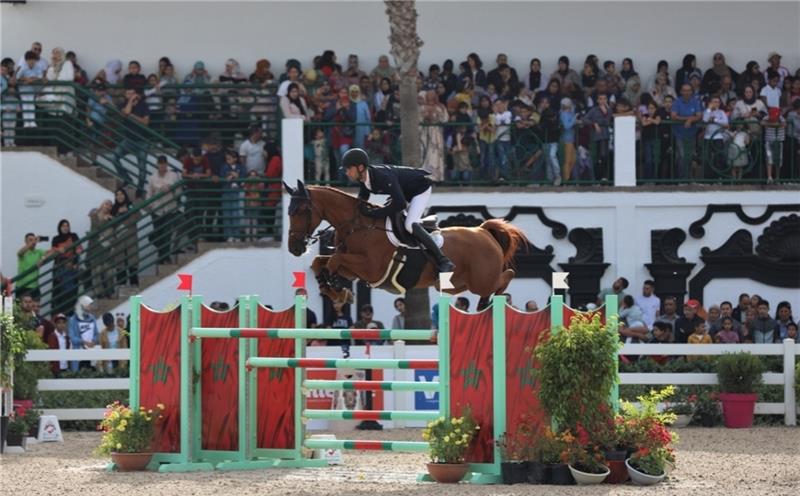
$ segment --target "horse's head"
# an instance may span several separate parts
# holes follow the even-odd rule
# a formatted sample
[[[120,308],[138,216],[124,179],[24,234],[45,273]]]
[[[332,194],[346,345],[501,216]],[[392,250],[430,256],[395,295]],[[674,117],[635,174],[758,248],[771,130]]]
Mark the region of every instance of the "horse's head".
[[[310,193],[301,180],[297,180],[297,189],[294,189],[284,182],[284,187],[291,196],[288,212],[289,218],[289,252],[296,256],[301,256],[306,250],[309,240],[313,233],[320,224],[322,220],[320,215],[316,208],[313,206]]]

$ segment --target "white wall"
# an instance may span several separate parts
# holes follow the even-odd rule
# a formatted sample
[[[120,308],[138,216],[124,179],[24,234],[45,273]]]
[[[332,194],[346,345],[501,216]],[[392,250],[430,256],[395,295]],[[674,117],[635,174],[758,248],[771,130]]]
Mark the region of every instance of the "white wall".
[[[740,71],[751,58],[765,67],[767,53],[775,49],[783,54],[783,63],[793,71],[800,65],[800,2],[442,2],[422,1],[418,3],[420,37],[425,41],[419,65],[423,68],[451,57],[457,65],[471,51],[477,52],[491,69],[497,52],[505,52],[520,73],[526,72],[529,59],[539,57],[548,73],[554,70],[559,55],[567,54],[579,71],[588,52],[621,63],[622,57],[632,57],[639,71],[649,79],[659,59],[666,59],[674,73],[686,52],[696,53],[701,69],[709,68],[714,51],[724,51],[732,68]],[[110,59],[139,60],[147,73],[154,71],[159,56],[170,55],[180,76],[186,74],[196,59],[204,60],[213,76],[221,72],[228,57],[237,58],[248,75],[258,58],[269,58],[277,76],[288,58],[297,58],[306,66],[325,49],[334,49],[344,64],[348,53],[360,54],[363,69],[372,70],[380,54],[388,54],[388,26],[382,2],[164,2],[47,2],[31,0],[25,5],[2,5],[2,53],[17,60],[34,40],[42,41],[46,52],[57,45],[76,51],[83,66],[92,75]]]
[[[89,211],[106,199],[113,199],[113,193],[40,152],[4,152],[0,156],[0,216],[2,255],[0,262],[4,274],[14,276],[17,272],[16,252],[22,245],[27,232],[53,237],[57,234],[57,224],[62,219],[69,220],[73,232],[81,236],[90,229]],[[39,247],[50,249],[50,243],[43,242]]]

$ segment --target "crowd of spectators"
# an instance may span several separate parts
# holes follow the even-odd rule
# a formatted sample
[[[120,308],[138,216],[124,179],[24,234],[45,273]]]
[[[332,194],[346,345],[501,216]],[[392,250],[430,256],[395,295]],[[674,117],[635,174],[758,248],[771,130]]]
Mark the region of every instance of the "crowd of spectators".
[[[527,72],[510,66],[506,54],[498,54],[490,71],[475,52],[457,66],[451,59],[418,72],[422,160],[435,181],[505,180],[514,177],[560,183],[578,180],[609,179],[612,171],[614,115],[636,116],[640,172],[642,180],[764,177],[768,182],[781,177],[798,177],[798,172],[782,165],[797,166],[800,145],[800,68],[793,73],[781,64],[782,56],[772,51],[763,66],[751,60],[741,72],[729,66],[722,53],[716,53],[706,71],[700,68],[694,55],[688,53],[674,73],[663,59],[653,75],[638,74],[632,59],[602,61],[590,53],[577,71],[568,56],[561,56],[554,70],[546,70],[539,58],[532,58]],[[253,121],[269,131],[268,119],[278,108],[282,117],[302,119],[308,123],[305,154],[309,176],[320,181],[336,179],[340,155],[351,146],[364,147],[375,162],[399,160],[398,123],[400,118],[399,73],[384,55],[368,74],[354,53],[342,67],[333,51],[327,49],[305,68],[298,59],[288,59],[280,75],[273,74],[270,60],[260,59],[249,77],[235,59],[227,59],[223,73],[212,77],[203,61],[196,61],[190,73],[180,80],[168,56],[160,58],[157,70],[146,76],[139,61],[129,61],[126,73],[121,60],[112,60],[91,79],[78,63],[76,54],[55,48],[48,64],[41,55],[41,43],[35,43],[16,65],[11,58],[3,59],[3,136],[6,146],[13,145],[16,125],[35,126],[34,101],[39,87],[52,80],[70,80],[92,88],[90,125],[103,122],[105,105],[113,105],[140,125],[154,127],[185,146],[194,146],[210,131],[220,132],[226,147],[247,139],[245,131]],[[44,104],[49,112],[63,109],[70,94],[51,94]],[[141,162],[141,153],[125,139],[115,149],[114,159],[133,151]],[[180,117],[193,114],[205,124],[181,128]],[[126,94],[108,95],[109,85],[121,85]],[[225,86],[203,91],[209,84]],[[754,170],[753,165],[763,163],[763,170]]]

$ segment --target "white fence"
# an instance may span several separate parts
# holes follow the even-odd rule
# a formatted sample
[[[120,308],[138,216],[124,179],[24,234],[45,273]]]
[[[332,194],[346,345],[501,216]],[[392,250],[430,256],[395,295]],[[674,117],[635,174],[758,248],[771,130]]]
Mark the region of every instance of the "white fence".
[[[765,373],[763,377],[765,385],[784,385],[784,401],[780,403],[756,403],[756,414],[782,414],[786,425],[797,425],[797,408],[794,385],[796,355],[800,354],[800,345],[787,339],[781,344],[707,345],[665,344],[625,344],[620,355],[679,355],[695,355],[706,356],[743,351],[749,352],[755,355],[783,357],[783,373]],[[621,385],[717,385],[717,375],[712,373],[620,373]],[[26,361],[45,362],[63,360],[129,360],[130,354],[128,349],[99,350],[31,350],[26,357]],[[129,380],[125,378],[81,378],[77,379],[43,379],[38,382],[40,391],[128,390]],[[100,420],[104,412],[104,408],[74,408],[70,409],[45,409],[43,413],[56,415],[62,420]],[[392,356],[399,359],[414,359],[423,354],[427,356],[436,347],[430,346],[406,345],[400,341],[392,345]],[[340,347],[309,347],[309,355],[322,358],[341,357]],[[363,354],[363,347],[352,347],[351,353]],[[383,394],[399,394],[385,390]],[[398,399],[397,403],[408,403]]]

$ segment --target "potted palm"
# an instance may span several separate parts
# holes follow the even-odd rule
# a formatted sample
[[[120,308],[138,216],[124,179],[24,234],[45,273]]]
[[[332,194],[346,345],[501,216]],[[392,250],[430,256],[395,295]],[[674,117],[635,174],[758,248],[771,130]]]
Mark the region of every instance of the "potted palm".
[[[566,447],[561,460],[568,464],[572,476],[579,485],[598,484],[603,482],[610,473],[609,468],[604,464],[605,459],[600,447],[591,442],[588,433],[579,425],[574,436],[569,430],[562,434]]]
[[[153,455],[151,446],[155,432],[155,425],[162,417],[161,413],[164,409],[163,404],[158,404],[155,410],[142,407],[138,410],[133,410],[118,401],[108,406],[103,419],[99,427],[103,432],[101,443],[97,450],[100,455],[110,456],[116,469],[123,471],[145,470]]]
[[[431,462],[427,464],[428,472],[435,481],[442,483],[457,483],[465,476],[468,470],[468,465],[465,461],[465,454],[480,428],[467,409],[462,417],[441,417],[429,423],[422,433],[423,440],[428,441],[430,445]]]
[[[760,358],[747,352],[739,352],[720,356],[717,362],[717,375],[720,391],[719,398],[722,404],[723,415],[725,426],[729,428],[744,428],[751,427],[753,422],[755,404],[758,398],[758,390],[763,381],[762,376],[764,368]]]

